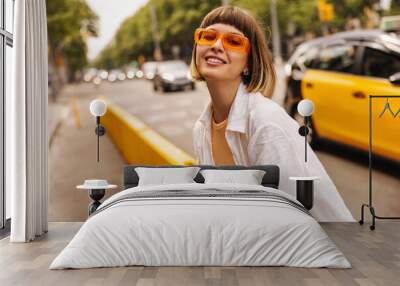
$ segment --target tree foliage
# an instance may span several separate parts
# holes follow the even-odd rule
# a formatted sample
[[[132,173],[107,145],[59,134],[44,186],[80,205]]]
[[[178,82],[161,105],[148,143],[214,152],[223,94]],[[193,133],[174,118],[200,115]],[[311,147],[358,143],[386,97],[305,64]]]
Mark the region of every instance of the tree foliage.
[[[46,3],[47,15],[48,37],[49,48],[51,53],[51,57],[62,56],[67,65],[71,75],[82,68],[87,65],[87,47],[86,40],[88,36],[97,36],[97,25],[98,17],[89,7],[84,0],[48,0]]]
[[[221,0],[213,0],[209,1],[201,0],[150,0],[147,4],[122,23],[113,40],[100,54],[94,62],[94,66],[109,68],[113,66],[117,67],[136,59],[140,55],[144,55],[147,59],[151,59],[154,45],[152,33],[150,6],[154,5],[156,11],[163,57],[171,57],[172,45],[178,45],[183,53],[183,57],[187,59],[193,45],[193,32],[207,13],[221,4]],[[310,32],[320,36],[322,29],[318,14],[318,0],[277,0],[278,20],[281,33],[284,35],[288,32],[289,26],[295,27],[295,33],[301,35]],[[362,10],[366,7],[371,7],[380,0],[326,0],[335,6],[335,19],[329,23],[329,27],[338,30],[343,30],[350,18],[359,18],[363,24],[366,20]],[[271,38],[270,20],[270,0],[230,0],[231,4],[248,10],[264,28],[268,42]],[[399,1],[392,1],[393,10],[398,9]]]

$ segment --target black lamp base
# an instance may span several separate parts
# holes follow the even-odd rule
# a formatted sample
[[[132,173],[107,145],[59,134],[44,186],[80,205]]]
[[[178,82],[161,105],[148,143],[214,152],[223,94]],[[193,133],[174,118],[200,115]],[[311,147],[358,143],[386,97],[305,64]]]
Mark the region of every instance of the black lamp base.
[[[313,206],[314,196],[313,197],[314,189],[314,181],[312,180],[297,180],[296,183],[296,196],[297,200],[303,204],[303,205],[307,210],[311,210]]]
[[[105,193],[105,189],[90,189],[89,192],[89,197],[94,201],[89,205],[88,210],[89,216],[94,212],[97,210],[97,209],[101,204],[100,200],[104,197]]]

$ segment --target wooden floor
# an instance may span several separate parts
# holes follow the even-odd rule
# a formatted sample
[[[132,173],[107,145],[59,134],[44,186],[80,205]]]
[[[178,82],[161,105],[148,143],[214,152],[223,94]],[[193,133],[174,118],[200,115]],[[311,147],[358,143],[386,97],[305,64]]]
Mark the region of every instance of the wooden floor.
[[[23,244],[10,244],[7,238],[0,241],[0,285],[5,286],[30,285],[66,285],[70,286],[81,285],[135,285],[139,286],[156,285],[178,286],[183,285],[225,285],[229,286],[240,285],[341,285],[380,285],[385,286],[400,285],[400,222],[379,221],[375,232],[370,231],[367,225],[361,226],[355,223],[337,223],[323,224],[324,228],[332,239],[343,252],[354,268],[348,270],[338,269],[315,269],[280,267],[129,267],[76,270],[48,270],[49,265],[55,257],[66,245],[80,227],[82,223],[51,223],[49,233],[31,243]]]

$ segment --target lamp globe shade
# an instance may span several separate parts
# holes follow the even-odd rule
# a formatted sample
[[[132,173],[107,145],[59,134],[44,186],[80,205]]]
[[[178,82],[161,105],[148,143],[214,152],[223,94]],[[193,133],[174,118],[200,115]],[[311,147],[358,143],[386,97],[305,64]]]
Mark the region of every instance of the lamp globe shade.
[[[106,104],[103,100],[95,99],[97,100],[93,100],[90,104],[90,111],[92,115],[97,117],[98,116],[103,116],[106,112],[107,109]]]
[[[297,107],[298,112],[303,116],[311,116],[311,115],[314,111],[314,105],[312,101],[308,99],[305,99],[300,101]]]

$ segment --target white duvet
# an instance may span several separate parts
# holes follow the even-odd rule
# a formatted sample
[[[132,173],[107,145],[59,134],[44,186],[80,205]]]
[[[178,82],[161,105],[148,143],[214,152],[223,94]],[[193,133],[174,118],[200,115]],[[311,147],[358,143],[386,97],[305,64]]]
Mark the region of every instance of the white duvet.
[[[111,204],[115,200],[132,192],[175,190],[203,190],[209,188],[220,190],[260,190],[272,192],[294,199],[276,189],[256,185],[220,184],[192,184],[142,186],[128,189],[109,198],[99,207],[104,209],[87,220],[72,240],[50,265],[50,269],[106,267],[136,265],[155,266],[212,266],[281,266],[351,268],[350,264],[316,221],[309,215],[290,205],[256,198],[190,198],[157,198],[127,201]]]

